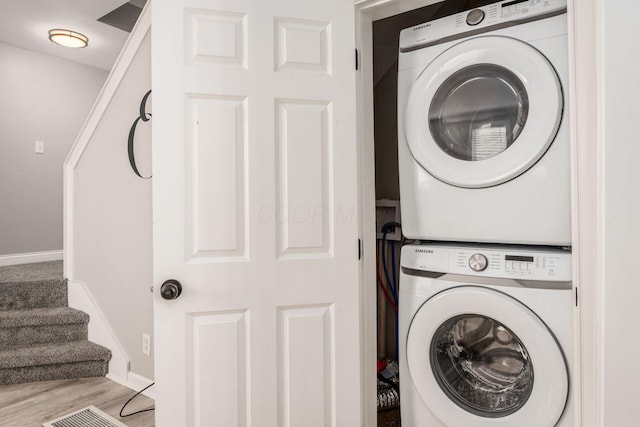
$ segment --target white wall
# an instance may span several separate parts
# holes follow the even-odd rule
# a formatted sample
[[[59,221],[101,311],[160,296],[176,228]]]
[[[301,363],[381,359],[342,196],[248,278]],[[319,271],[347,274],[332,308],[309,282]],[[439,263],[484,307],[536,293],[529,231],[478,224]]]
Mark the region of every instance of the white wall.
[[[63,162],[107,75],[105,71],[5,44],[0,44],[0,255],[19,254],[57,250],[62,250],[63,216],[63,195],[62,168]],[[34,144],[37,139],[45,142],[45,154],[34,154]]]
[[[600,426],[625,426],[638,425],[637,390],[640,379],[638,367],[640,360],[640,336],[637,318],[640,300],[640,280],[638,275],[636,245],[640,240],[640,47],[638,43],[638,26],[634,19],[640,12],[640,2],[612,2],[600,0],[597,18],[600,22],[600,62],[599,77],[602,99],[600,115],[600,170],[602,197],[600,201],[601,206],[599,258],[602,292],[600,301],[602,342],[601,376],[603,387],[600,398],[603,402]]]
[[[74,177],[74,266],[73,279],[86,285],[131,361],[131,372],[153,379],[153,358],[142,354],[142,333],[153,335],[152,279],[152,229],[151,180],[144,180],[135,175],[130,166],[127,155],[127,138],[131,124],[138,115],[141,98],[151,88],[150,53],[150,40],[147,34],[90,140],[75,170]],[[138,168],[144,176],[148,176],[151,169],[150,161],[151,123],[139,121],[135,141]],[[150,110],[150,98],[147,105]]]

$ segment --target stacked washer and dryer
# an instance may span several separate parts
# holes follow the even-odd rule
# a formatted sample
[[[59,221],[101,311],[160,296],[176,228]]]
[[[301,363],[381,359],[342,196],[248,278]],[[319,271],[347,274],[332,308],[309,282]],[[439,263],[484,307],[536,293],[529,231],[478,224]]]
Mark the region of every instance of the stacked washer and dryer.
[[[415,243],[402,247],[399,306],[399,337],[402,424],[406,427],[540,427],[573,425],[571,378],[574,303],[571,276],[569,125],[567,115],[568,60],[566,0],[506,0],[408,28],[400,33],[398,80],[399,169],[403,234]]]

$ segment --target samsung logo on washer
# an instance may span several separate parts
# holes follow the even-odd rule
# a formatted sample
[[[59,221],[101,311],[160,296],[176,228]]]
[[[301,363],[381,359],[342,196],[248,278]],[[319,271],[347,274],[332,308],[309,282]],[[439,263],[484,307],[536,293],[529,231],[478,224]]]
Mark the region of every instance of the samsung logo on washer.
[[[415,252],[418,253],[432,254],[435,252],[431,249],[415,249]]]
[[[413,27],[413,31],[417,31],[423,29],[423,28],[427,28],[431,26],[431,23],[426,23],[415,27]]]

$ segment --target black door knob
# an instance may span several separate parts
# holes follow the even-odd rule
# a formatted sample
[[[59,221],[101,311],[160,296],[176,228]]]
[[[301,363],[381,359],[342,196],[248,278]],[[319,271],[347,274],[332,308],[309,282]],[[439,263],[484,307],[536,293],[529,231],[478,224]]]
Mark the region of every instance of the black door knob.
[[[162,298],[168,300],[172,300],[176,299],[181,295],[182,291],[182,285],[178,280],[170,279],[166,281],[161,285],[161,294]]]

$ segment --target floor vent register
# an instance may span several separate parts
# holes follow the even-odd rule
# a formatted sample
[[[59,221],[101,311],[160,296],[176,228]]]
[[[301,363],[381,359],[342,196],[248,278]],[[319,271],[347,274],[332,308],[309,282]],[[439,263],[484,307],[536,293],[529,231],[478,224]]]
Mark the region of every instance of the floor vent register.
[[[52,421],[43,424],[43,427],[127,427],[127,426],[100,410],[94,406],[90,406],[74,412]]]

